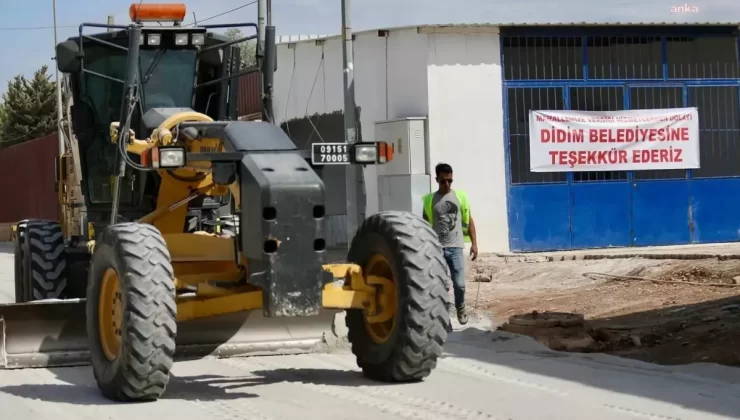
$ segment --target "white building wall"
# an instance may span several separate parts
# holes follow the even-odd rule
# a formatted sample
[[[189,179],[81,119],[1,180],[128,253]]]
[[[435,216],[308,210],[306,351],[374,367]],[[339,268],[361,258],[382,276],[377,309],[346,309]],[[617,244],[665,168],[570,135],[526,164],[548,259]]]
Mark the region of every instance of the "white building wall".
[[[383,120],[406,117],[427,116],[426,51],[426,36],[418,34],[416,29],[390,31],[388,37],[379,37],[377,31],[358,33],[354,41],[355,100],[361,111],[362,139],[374,141],[374,122]],[[278,69],[275,75],[274,100],[274,111],[277,123],[318,113],[329,113],[343,109],[343,83],[341,39],[337,37],[324,39],[322,46],[314,40],[278,44]],[[372,214],[378,211],[377,177],[375,168],[369,166],[364,170],[367,199],[366,214]],[[323,66],[320,67],[322,52],[324,56]]]
[[[466,190],[470,196],[478,234],[479,250],[483,252],[504,252],[509,250],[506,196],[500,56],[497,28],[465,28],[391,29],[387,37],[378,36],[376,31],[358,33],[354,43],[356,103],[362,108],[361,120],[363,140],[374,140],[374,122],[409,117],[428,117],[430,144],[430,173],[433,181],[434,166],[443,160],[454,167],[455,187]],[[326,38],[322,45],[314,40],[278,44],[278,70],[275,75],[274,110],[277,122],[313,114],[334,112],[343,108],[343,87],[341,41],[339,37]],[[365,171],[368,215],[378,211],[376,168],[369,166]],[[325,60],[320,67],[322,52]]]
[[[479,252],[509,252],[505,158],[505,144],[503,120],[502,79],[499,36],[496,28],[463,28],[429,28],[427,32],[429,47],[428,61],[430,161],[431,169],[439,162],[449,163],[453,168],[454,188],[464,189],[471,199],[471,213],[475,220]]]

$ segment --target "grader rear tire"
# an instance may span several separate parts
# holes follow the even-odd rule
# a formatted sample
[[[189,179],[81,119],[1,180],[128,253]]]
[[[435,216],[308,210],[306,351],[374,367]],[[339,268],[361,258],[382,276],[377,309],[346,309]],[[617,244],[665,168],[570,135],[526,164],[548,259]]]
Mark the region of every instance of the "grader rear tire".
[[[177,328],[174,274],[166,244],[159,231],[152,224],[124,223],[108,227],[97,240],[90,266],[86,303],[87,329],[94,375],[103,396],[115,401],[150,401],[158,399],[163,393],[169,381],[175,348],[175,341]]]
[[[65,299],[67,287],[67,258],[65,241],[61,226],[58,222],[42,220],[24,220],[18,224],[17,230],[16,249],[16,302],[27,302],[48,299]]]
[[[405,382],[418,381],[428,376],[436,366],[438,358],[442,355],[449,322],[448,299],[446,285],[449,276],[444,260],[442,248],[435,233],[422,218],[407,212],[388,211],[375,214],[366,219],[353,239],[348,256],[349,262],[360,265],[364,274],[381,276],[393,281],[395,289],[396,316],[388,322],[372,324],[368,322],[362,310],[348,310],[346,316],[349,340],[358,365],[366,377],[383,382]]]

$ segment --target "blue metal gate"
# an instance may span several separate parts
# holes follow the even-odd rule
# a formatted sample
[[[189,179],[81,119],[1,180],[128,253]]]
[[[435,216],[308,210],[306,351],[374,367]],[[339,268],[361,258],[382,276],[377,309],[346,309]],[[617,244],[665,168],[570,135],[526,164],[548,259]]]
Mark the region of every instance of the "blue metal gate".
[[[610,247],[666,245],[740,240],[740,182],[740,72],[738,60],[738,38],[734,28],[681,28],[682,33],[631,28],[599,29],[566,28],[555,33],[510,28],[502,30],[502,65],[504,76],[504,99],[510,241],[512,251],[539,251]],[[606,172],[534,173],[529,170],[528,110],[617,110],[685,107],[698,107],[700,120],[701,170],[663,170]]]

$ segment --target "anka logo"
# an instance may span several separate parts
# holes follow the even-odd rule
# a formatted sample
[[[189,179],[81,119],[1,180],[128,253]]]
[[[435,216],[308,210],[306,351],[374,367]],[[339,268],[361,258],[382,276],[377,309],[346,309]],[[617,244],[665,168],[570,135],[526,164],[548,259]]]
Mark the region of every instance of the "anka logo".
[[[671,13],[698,13],[699,11],[699,7],[690,5],[688,3],[684,3],[684,5],[675,5],[670,8]]]

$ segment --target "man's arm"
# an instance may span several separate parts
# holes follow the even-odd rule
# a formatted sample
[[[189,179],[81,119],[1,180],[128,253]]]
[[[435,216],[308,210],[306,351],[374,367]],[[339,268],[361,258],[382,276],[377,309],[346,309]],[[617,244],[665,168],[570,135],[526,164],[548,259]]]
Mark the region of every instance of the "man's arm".
[[[471,211],[470,216],[468,232],[471,240],[471,251],[472,259],[475,260],[478,254],[477,242],[477,238],[474,220],[472,216],[472,212]]]

